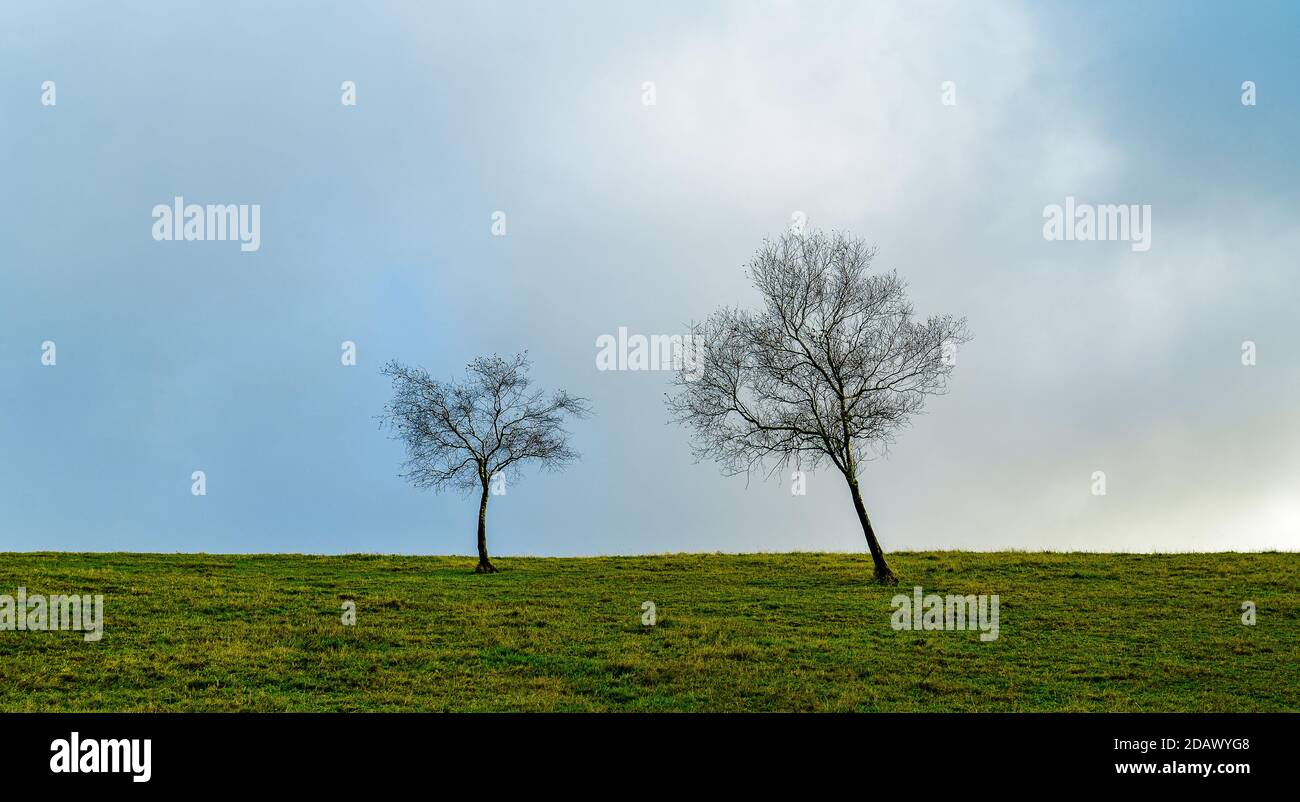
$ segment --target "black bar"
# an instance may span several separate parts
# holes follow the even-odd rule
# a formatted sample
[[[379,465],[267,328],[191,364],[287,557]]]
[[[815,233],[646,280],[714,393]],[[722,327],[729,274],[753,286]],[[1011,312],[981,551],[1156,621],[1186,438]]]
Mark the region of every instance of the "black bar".
[[[542,787],[566,775],[621,774],[634,786],[654,784],[685,772],[712,771],[737,784],[880,775],[918,784],[917,791],[970,783],[1043,790],[1042,782],[1052,782],[1054,791],[1077,787],[1154,788],[1200,784],[1222,789],[1293,781],[1295,772],[1286,752],[1293,746],[1297,714],[216,714],[113,714],[2,714],[0,720],[9,743],[2,762],[6,789],[19,782],[52,789],[115,786],[129,792],[150,788],[227,790],[277,788],[336,790],[391,781],[429,782],[431,776],[455,785],[485,773],[491,786],[504,774],[535,778]],[[135,782],[131,773],[53,773],[54,744],[76,732],[81,750],[103,755],[102,740],[139,739],[149,739],[149,781]],[[1119,766],[1153,767],[1155,774],[1120,773]]]

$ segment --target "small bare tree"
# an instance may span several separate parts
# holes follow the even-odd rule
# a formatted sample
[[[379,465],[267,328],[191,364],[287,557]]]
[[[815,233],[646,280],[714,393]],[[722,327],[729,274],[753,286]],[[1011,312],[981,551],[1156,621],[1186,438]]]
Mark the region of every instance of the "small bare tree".
[[[775,241],[766,241],[749,265],[748,274],[764,301],[760,311],[723,308],[693,328],[693,370],[676,373],[668,405],[676,420],[693,429],[695,458],[717,460],[726,475],[744,474],[771,461],[773,472],[790,466],[814,468],[829,461],[845,478],[874,563],[875,580],[892,585],[898,581],[885,559],[864,504],[858,478],[864,463],[884,452],[928,396],[945,392],[957,345],[969,340],[965,320],[944,315],[915,321],[904,283],[894,273],[869,273],[876,249],[846,234],[787,233]]]
[[[405,441],[407,458],[402,476],[419,488],[481,490],[477,531],[478,573],[495,573],[486,545],[486,515],[491,482],[512,477],[529,462],[548,470],[558,470],[579,456],[567,443],[568,432],[562,427],[566,415],[583,418],[591,413],[588,401],[559,390],[547,396],[542,390],[530,388],[528,373],[531,364],[525,352],[506,360],[496,355],[477,358],[468,365],[464,382],[444,382],[431,378],[426,371],[391,360],[381,372],[393,380],[394,396],[379,419],[394,432],[393,438]]]

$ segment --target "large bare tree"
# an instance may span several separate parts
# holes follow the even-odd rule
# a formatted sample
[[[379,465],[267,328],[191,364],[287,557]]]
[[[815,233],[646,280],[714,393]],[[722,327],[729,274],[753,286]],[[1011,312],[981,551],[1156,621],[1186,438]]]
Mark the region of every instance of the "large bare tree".
[[[568,432],[562,427],[566,416],[585,417],[592,412],[588,401],[560,390],[550,394],[531,387],[528,371],[531,365],[525,352],[506,360],[496,355],[478,358],[468,364],[463,382],[445,382],[431,378],[426,371],[391,360],[381,372],[392,379],[394,394],[380,418],[407,447],[403,476],[418,488],[481,490],[477,531],[478,573],[496,573],[489,558],[486,540],[486,517],[490,486],[496,476],[508,480],[529,464],[556,471],[579,456],[567,443]]]
[[[847,234],[809,231],[766,241],[749,264],[748,274],[764,301],[758,312],[724,307],[693,328],[691,370],[677,373],[667,402],[676,419],[692,428],[695,458],[717,460],[726,475],[744,474],[771,463],[773,472],[793,464],[798,468],[815,468],[828,462],[844,476],[873,560],[875,580],[893,585],[898,579],[887,563],[863,501],[858,478],[865,462],[883,453],[912,415],[921,410],[928,396],[945,392],[957,345],[969,340],[965,320],[945,315],[916,320],[903,283],[895,273],[870,272],[876,249]]]

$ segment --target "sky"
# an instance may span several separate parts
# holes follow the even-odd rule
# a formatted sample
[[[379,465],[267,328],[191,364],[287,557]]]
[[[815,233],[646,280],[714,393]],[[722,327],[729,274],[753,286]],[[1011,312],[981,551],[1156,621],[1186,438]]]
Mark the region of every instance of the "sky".
[[[596,338],[609,333],[675,334],[722,305],[758,306],[743,269],[760,245],[802,217],[813,228],[848,231],[878,245],[877,265],[906,279],[918,313],[964,315],[975,339],[960,350],[950,386],[861,477],[864,497],[884,549],[1167,551],[1300,549],[1300,342],[1295,331],[1300,255],[1300,10],[1288,3],[367,3],[137,2],[67,5],[3,1],[0,18],[0,550],[471,554],[477,499],[414,489],[398,477],[404,449],[376,425],[391,389],[378,369],[395,358],[452,379],[477,355],[529,350],[535,382],[590,398],[596,415],[569,427],[581,460],[560,474],[528,473],[489,504],[489,544],[494,556],[866,550],[844,479],[829,470],[808,476],[805,495],[793,495],[791,478],[729,477],[690,456],[688,433],[663,408],[669,373],[596,370]],[[234,241],[155,241],[153,208],[178,196],[197,204],[258,204],[261,247],[245,253]],[[1075,202],[1151,206],[1150,250],[1122,241],[1046,240],[1044,208]],[[356,365],[341,362],[343,341],[356,343]],[[192,472],[205,472],[206,495],[192,494]],[[1254,105],[1243,104],[1243,82],[1255,83]]]

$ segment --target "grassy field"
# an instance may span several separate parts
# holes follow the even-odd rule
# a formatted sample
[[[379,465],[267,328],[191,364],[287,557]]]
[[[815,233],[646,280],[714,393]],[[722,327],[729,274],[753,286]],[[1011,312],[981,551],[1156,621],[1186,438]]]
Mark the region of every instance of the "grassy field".
[[[1300,710],[1300,554],[1148,555],[938,552],[893,554],[890,560],[904,580],[897,590],[872,585],[870,558],[854,555],[694,555],[577,559],[500,558],[500,575],[475,575],[469,558],[361,556],[342,557],[28,553],[0,555],[0,594],[103,593],[104,639],[88,644],[78,632],[0,631],[0,710],[181,710],[936,711],[1181,711]],[[1000,637],[983,643],[978,632],[896,631],[890,627],[891,597],[917,584],[928,593],[1000,594]],[[641,604],[655,601],[658,625],[643,627]],[[1240,623],[1244,600],[1257,603],[1257,625]],[[341,604],[356,600],[356,624],[343,626]]]

